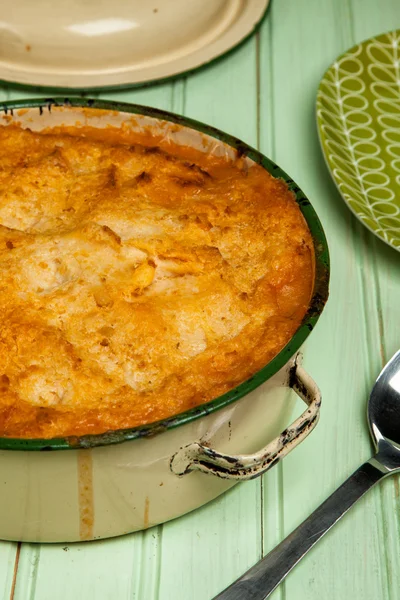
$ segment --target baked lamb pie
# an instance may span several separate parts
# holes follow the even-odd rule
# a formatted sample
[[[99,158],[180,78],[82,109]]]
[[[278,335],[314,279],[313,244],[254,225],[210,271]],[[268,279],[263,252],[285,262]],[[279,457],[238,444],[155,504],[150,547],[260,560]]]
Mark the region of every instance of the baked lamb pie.
[[[233,162],[171,143],[161,148],[156,138],[131,135],[129,142],[109,132],[86,128],[63,128],[36,133],[16,125],[0,126],[0,437],[43,438],[97,433],[136,426],[167,418],[215,398],[250,377],[271,360],[293,336],[307,310],[312,293],[314,274],[314,252],[310,231],[286,183],[240,158]]]

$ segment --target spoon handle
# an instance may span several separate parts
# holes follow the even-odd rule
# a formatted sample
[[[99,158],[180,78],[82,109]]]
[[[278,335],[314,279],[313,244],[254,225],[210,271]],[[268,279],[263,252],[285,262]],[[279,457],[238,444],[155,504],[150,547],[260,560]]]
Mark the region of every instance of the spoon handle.
[[[263,600],[268,597],[277,586],[300,560],[316,543],[351,507],[361,497],[382,478],[390,473],[383,466],[380,470],[380,463],[374,457],[360,467],[323,503],[300,525],[274,549],[224,591],[213,600]]]

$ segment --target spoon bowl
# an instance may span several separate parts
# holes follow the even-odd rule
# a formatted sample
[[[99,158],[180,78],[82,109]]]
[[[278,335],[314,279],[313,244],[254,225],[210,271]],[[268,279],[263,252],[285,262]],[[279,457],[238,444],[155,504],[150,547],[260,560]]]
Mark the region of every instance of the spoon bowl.
[[[368,419],[371,435],[378,450],[387,447],[383,442],[385,441],[390,444],[396,445],[400,445],[400,351],[398,351],[386,365],[378,377],[372,390],[368,404]]]

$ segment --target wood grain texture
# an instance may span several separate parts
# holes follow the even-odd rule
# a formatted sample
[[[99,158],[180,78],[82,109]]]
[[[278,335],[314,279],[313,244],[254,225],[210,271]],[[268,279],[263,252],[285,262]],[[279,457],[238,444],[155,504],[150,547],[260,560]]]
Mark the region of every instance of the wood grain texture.
[[[331,296],[324,315],[305,347],[305,365],[323,391],[322,419],[316,430],[297,450],[261,479],[240,485],[207,506],[169,524],[115,540],[73,545],[22,545],[13,589],[17,544],[0,543],[0,585],[5,599],[13,593],[15,600],[83,599],[88,600],[209,600],[291,531],[372,452],[364,416],[368,392],[382,365],[399,346],[400,300],[400,255],[375,238],[358,223],[342,201],[326,169],[317,138],[315,119],[315,95],[321,76],[338,54],[367,37],[400,26],[400,3],[396,0],[298,0],[274,0],[260,31],[236,51],[211,66],[176,81],[139,90],[103,93],[101,97],[150,105],[181,113],[224,129],[259,148],[289,172],[309,196],[326,229],[332,258]],[[400,596],[400,508],[399,479],[392,478],[366,496],[299,565],[273,595],[273,600],[397,600]],[[47,95],[6,88],[0,89],[0,100]]]
[[[16,582],[18,565],[19,545],[16,543],[4,542],[0,542],[0,596],[1,600],[7,600],[13,596]]]

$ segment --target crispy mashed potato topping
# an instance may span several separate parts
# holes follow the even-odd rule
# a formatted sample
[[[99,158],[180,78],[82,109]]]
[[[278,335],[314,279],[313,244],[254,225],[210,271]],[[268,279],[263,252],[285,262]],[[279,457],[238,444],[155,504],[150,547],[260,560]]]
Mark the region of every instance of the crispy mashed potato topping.
[[[314,277],[314,252],[309,231],[292,194],[283,182],[274,178],[258,165],[248,167],[241,158],[234,163],[170,144],[167,150],[159,148],[152,139],[128,141],[82,129],[37,133],[11,125],[0,129],[0,435],[23,438],[46,438],[97,433],[145,424],[175,415],[207,401],[233,388],[267,364],[292,337],[308,308]]]

